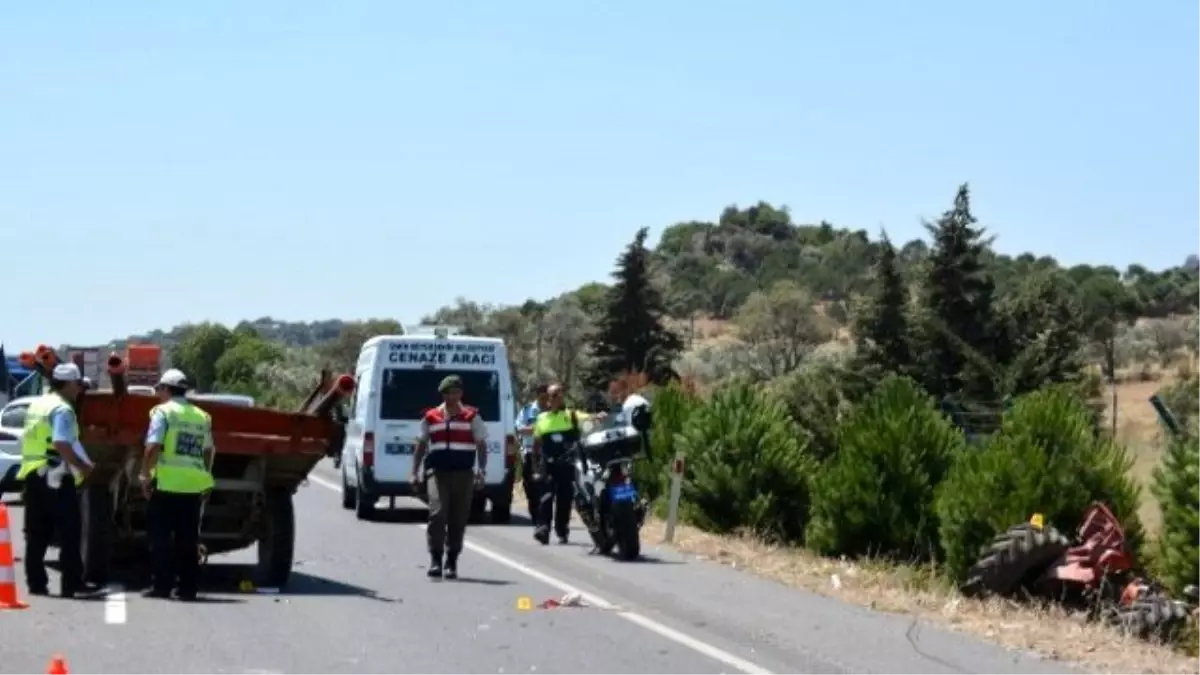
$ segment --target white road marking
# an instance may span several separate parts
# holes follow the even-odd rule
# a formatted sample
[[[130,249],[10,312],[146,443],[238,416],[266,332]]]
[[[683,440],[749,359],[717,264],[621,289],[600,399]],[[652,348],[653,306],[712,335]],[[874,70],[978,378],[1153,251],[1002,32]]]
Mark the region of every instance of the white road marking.
[[[104,620],[106,624],[113,625],[118,625],[125,624],[127,620],[127,607],[126,594],[123,587],[117,584],[113,584],[106,589],[104,607]]]
[[[621,609],[601,597],[582,591],[567,583],[490,549],[468,540],[463,543],[465,547],[504,566],[566,593],[579,593],[587,603],[602,609],[614,610],[614,614],[658,635],[741,672],[756,675],[772,675],[771,671],[710,644],[662,624],[650,618],[635,612]],[[310,473],[308,480],[333,491],[341,492],[341,485]],[[418,525],[423,530],[425,525]]]

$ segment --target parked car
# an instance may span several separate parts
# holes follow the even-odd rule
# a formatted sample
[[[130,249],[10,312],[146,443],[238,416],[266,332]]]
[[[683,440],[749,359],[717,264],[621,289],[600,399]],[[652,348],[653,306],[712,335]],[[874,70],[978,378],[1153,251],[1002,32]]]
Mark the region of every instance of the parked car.
[[[21,487],[16,478],[21,459],[21,442],[26,414],[29,406],[37,397],[27,396],[14,399],[0,409],[0,496],[8,492],[19,492]]]

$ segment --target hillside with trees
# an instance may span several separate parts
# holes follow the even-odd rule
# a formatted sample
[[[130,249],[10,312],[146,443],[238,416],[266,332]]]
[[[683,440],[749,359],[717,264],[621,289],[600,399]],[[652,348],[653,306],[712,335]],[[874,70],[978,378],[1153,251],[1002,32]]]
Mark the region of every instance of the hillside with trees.
[[[970,190],[963,184],[923,239],[896,245],[885,234],[793,223],[786,209],[766,204],[727,208],[715,222],[685,222],[668,227],[652,249],[642,228],[618,258],[611,278],[556,296],[503,307],[463,297],[422,320],[505,339],[520,390],[540,381],[561,380],[579,403],[592,406],[609,381],[636,373],[651,385],[656,408],[653,463],[644,459],[637,472],[647,496],[658,497],[666,487],[665,461],[682,449],[689,457],[682,512],[691,523],[715,533],[744,532],[833,556],[861,556],[933,563],[945,577],[959,581],[989,538],[1038,511],[1063,531],[1073,531],[1091,499],[1109,503],[1138,547],[1173,590],[1199,575],[1195,478],[1200,263],[1195,255],[1168,269],[1059,264],[1051,256],[997,254],[990,233],[972,211]],[[173,362],[191,374],[201,388],[248,393],[274,405],[295,405],[322,365],[349,371],[364,339],[400,328],[394,318],[297,324],[264,318],[230,328],[210,324],[185,326],[147,336],[168,345]],[[1119,388],[1129,382],[1150,382],[1183,419],[1187,433],[1170,441],[1157,432],[1130,439],[1117,430]]]

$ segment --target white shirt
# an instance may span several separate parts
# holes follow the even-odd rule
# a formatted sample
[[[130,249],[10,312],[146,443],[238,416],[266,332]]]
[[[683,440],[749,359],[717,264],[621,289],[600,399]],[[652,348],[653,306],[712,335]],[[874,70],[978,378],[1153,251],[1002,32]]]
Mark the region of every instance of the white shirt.
[[[50,416],[50,421],[52,429],[52,443],[70,443],[80,461],[90,466],[94,466],[75,432],[75,424],[76,416],[74,410],[67,405],[54,411]],[[71,472],[75,477],[81,473],[64,460],[57,467],[48,470],[46,476],[48,485],[52,488],[58,488],[67,471]]]

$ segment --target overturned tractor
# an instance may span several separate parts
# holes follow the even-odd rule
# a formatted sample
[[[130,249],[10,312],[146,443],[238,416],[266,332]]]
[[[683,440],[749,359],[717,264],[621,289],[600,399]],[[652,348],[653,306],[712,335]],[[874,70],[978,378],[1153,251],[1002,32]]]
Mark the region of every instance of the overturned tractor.
[[[1068,608],[1086,611],[1090,618],[1117,626],[1128,634],[1144,639],[1170,640],[1187,625],[1190,616],[1195,613],[1196,587],[1191,585],[1185,592],[1185,602],[1171,598],[1160,585],[1151,581],[1138,569],[1119,521],[1103,503],[1092,503],[1086,513],[1074,539],[1043,523],[1041,514],[996,536],[970,570],[961,590],[965,595],[1040,598],[1059,602]]]

